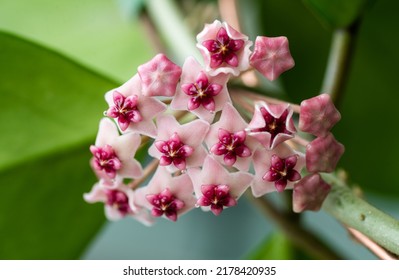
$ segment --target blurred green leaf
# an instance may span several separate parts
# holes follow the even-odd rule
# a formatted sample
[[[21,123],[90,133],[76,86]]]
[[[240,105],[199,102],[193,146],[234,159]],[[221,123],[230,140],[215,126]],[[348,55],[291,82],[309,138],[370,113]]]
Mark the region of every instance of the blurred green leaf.
[[[0,0],[0,29],[29,39],[62,53],[100,73],[104,73],[107,77],[111,77],[120,83],[131,77],[136,70],[137,65],[144,63],[151,58],[153,49],[146,37],[145,30],[139,21],[130,18],[129,11],[118,5],[118,1],[100,0],[72,0],[64,1],[42,0]],[[139,5],[142,0],[129,0],[132,5]]]
[[[308,255],[297,248],[285,235],[280,232],[274,232],[269,235],[253,252],[248,255],[247,259],[258,260],[281,260],[304,259],[309,259]]]
[[[118,84],[89,70],[54,52],[35,44],[12,35],[0,32],[0,123],[0,186],[1,190],[0,203],[0,259],[65,259],[78,258],[85,247],[104,221],[103,209],[102,205],[90,205],[85,203],[82,196],[84,192],[88,192],[96,180],[89,166],[90,153],[88,147],[94,140],[98,128],[98,124],[106,105],[103,94]]]
[[[371,4],[375,0],[309,0],[302,0],[312,12],[324,23],[333,28],[345,28],[351,25],[364,11],[367,5]]]

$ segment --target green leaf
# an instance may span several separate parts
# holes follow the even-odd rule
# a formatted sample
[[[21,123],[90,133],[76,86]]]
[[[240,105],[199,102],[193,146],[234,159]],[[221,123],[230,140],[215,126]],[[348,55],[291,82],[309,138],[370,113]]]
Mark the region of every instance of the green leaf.
[[[100,73],[104,73],[107,77],[111,77],[117,81],[122,82],[130,78],[135,71],[137,66],[150,59],[152,47],[148,40],[143,40],[146,36],[145,29],[138,21],[131,19],[129,15],[125,15],[126,9],[118,5],[119,1],[77,0],[62,1],[40,0],[0,0],[0,29],[32,40],[66,55]],[[142,0],[129,0],[133,6],[139,5]]]
[[[247,259],[258,260],[281,260],[304,259],[309,259],[309,257],[295,246],[285,235],[279,232],[274,232],[267,237],[253,252],[248,255]]]
[[[361,16],[367,6],[376,0],[309,0],[302,0],[306,5],[322,22],[333,28],[345,28],[349,26]]]
[[[12,35],[0,32],[0,129],[1,133],[0,142],[0,259],[69,259],[78,258],[85,247],[104,221],[103,206],[86,204],[83,200],[83,193],[88,192],[96,180],[89,166],[88,162],[91,156],[88,147],[94,141],[99,121],[106,106],[103,94],[118,84],[97,74],[54,52],[35,44]]]

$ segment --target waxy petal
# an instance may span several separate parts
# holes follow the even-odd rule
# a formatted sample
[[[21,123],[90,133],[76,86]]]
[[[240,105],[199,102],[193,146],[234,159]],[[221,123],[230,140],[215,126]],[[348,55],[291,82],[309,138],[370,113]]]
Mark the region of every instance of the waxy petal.
[[[308,175],[294,185],[293,196],[293,211],[298,213],[302,212],[306,210],[316,211],[320,210],[321,206],[331,189],[331,186],[324,181],[318,173]]]
[[[153,59],[146,63],[138,67],[138,73],[142,82],[142,89],[143,95],[148,96],[173,96],[175,93],[177,84],[179,80],[182,71],[180,67],[167,58],[164,54],[157,54]]]
[[[208,122],[212,122],[215,116],[214,113],[220,111],[226,103],[231,102],[229,94],[226,85],[229,78],[228,75],[221,74],[216,76],[209,76],[198,62],[192,57],[188,57],[184,64],[181,78],[181,82],[171,103],[171,108],[175,110],[188,110],[200,118]]]
[[[258,36],[255,41],[255,47],[253,52],[250,58],[250,64],[256,69],[264,76],[271,81],[276,79],[284,72],[294,67],[295,63],[291,55],[289,48],[288,40],[285,36],[277,37],[270,37]]]
[[[299,129],[317,136],[326,136],[332,128],[341,118],[341,116],[339,112],[336,108],[329,95],[324,93],[315,97],[302,101],[300,107]]]
[[[248,37],[234,29],[226,23],[222,23],[216,20],[211,24],[206,24],[203,30],[197,36],[197,45],[204,59],[206,71],[213,76],[217,75],[221,73],[230,74],[237,76],[243,71],[247,70],[249,66],[249,59],[251,52],[249,48],[252,46],[252,42],[248,40]]]

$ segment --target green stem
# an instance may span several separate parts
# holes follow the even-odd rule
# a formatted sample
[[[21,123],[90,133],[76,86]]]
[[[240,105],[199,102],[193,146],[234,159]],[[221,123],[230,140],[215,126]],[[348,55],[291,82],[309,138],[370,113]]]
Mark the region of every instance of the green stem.
[[[399,255],[399,221],[377,209],[360,198],[356,196],[346,184],[333,175],[329,174],[323,174],[324,179],[332,185],[332,189],[330,193],[327,197],[323,205],[323,209],[332,215],[341,222],[347,226],[355,229],[361,232],[370,238],[375,242],[394,254]]]
[[[338,29],[334,31],[332,41],[329,57],[326,70],[322,87],[322,91],[330,94],[337,107],[341,104],[343,94],[348,77],[354,49],[355,45],[355,39],[359,24],[357,20],[353,25],[346,29]]]
[[[182,15],[179,9],[176,5],[175,1],[169,0],[146,0],[146,7],[150,18],[161,35],[166,44],[172,52],[173,56],[179,64],[183,63],[185,58],[189,56],[194,56],[197,60],[202,61],[202,59],[198,50],[195,46],[196,42],[192,33],[184,22]]]

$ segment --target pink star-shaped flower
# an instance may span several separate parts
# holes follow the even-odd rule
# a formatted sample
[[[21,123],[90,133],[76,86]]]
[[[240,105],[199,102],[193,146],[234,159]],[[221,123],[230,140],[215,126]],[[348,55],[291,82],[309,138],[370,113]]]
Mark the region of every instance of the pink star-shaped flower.
[[[249,68],[249,57],[251,53],[250,48],[253,43],[249,41],[247,36],[234,29],[225,22],[222,23],[216,19],[212,24],[206,24],[204,28],[197,36],[197,45],[204,59],[206,71],[213,76],[222,73],[238,76],[242,70],[243,72]]]
[[[306,166],[309,172],[330,172],[334,171],[338,162],[345,150],[344,146],[336,140],[332,134],[328,133],[325,137],[318,137],[308,144],[306,148]]]
[[[267,149],[273,149],[281,143],[293,137],[296,130],[292,119],[293,111],[289,104],[280,104],[276,105],[267,103],[262,101],[255,102],[255,109],[253,117],[247,128],[248,133],[255,138]]]
[[[215,76],[211,76],[207,75],[201,65],[192,57],[188,57],[184,64],[181,79],[180,86],[178,86],[176,94],[171,103],[171,108],[177,110],[188,110],[200,118],[209,122],[213,121],[215,114],[213,113],[220,111],[227,102],[231,102],[229,94],[226,85],[228,79],[228,75],[222,74]]]
[[[300,173],[305,164],[304,156],[301,153],[293,151],[287,144],[283,143],[273,150],[269,150],[261,148],[258,148],[253,155],[253,159],[255,174],[252,184],[252,192],[255,197],[259,197],[267,193],[275,191],[281,191],[292,188],[295,182],[301,178]]]
[[[118,129],[113,121],[104,117],[100,122],[99,129],[95,144],[90,147],[93,157],[91,160],[91,166],[99,178],[102,179],[101,182],[110,187],[115,187],[117,183],[121,181],[125,178],[138,178],[142,176],[142,168],[139,162],[133,158],[141,142],[141,137],[137,134],[132,133],[121,135],[119,135]]]
[[[142,81],[142,85],[143,95],[148,96],[167,96],[169,97],[175,94],[177,84],[180,78],[181,72],[181,67],[175,64],[170,60],[163,54],[157,54],[153,59],[146,63],[138,67],[138,73]]]
[[[293,211],[298,213],[302,212],[306,210],[316,211],[320,210],[321,206],[331,189],[331,186],[324,181],[318,173],[314,173],[306,176],[294,185],[293,194]]]
[[[109,106],[109,108],[106,113],[108,117],[115,118],[122,133],[135,132],[149,136],[154,138],[156,135],[156,128],[153,120],[157,115],[166,110],[166,105],[154,97],[143,96],[142,91],[140,78],[137,74],[120,87],[106,93],[105,98]]]
[[[250,58],[250,64],[256,69],[264,76],[271,81],[277,79],[280,75],[282,73],[292,68],[295,64],[290,52],[289,47],[288,40],[285,36],[277,37],[270,37],[258,36],[255,41],[255,45],[254,50]]]
[[[151,214],[155,217],[159,217],[163,216],[172,221],[176,221],[181,215],[194,208],[196,201],[195,197],[193,195],[193,186],[189,176],[185,174],[173,177],[164,167],[159,167],[146,187],[140,188],[136,190],[136,203],[139,205],[151,210]]]
[[[151,225],[153,221],[147,210],[140,207],[135,204],[135,196],[134,191],[130,189],[125,185],[121,183],[114,189],[109,189],[102,187],[100,183],[96,183],[90,192],[84,194],[84,200],[89,203],[101,202],[105,204],[105,214],[108,219],[112,221],[118,220],[128,216],[134,218],[139,221],[146,225]]]
[[[160,159],[160,164],[168,167],[169,172],[174,172],[178,170],[184,170],[191,167],[201,166],[204,159],[207,153],[202,143],[209,129],[209,123],[202,120],[194,120],[181,126],[174,117],[170,115],[164,115],[157,118],[158,134],[153,144],[149,149],[149,154],[153,157]]]
[[[204,210],[211,210],[215,215],[219,215],[225,207],[235,206],[239,198],[249,186],[252,180],[252,175],[246,172],[241,171],[230,173],[219,163],[212,156],[206,156],[202,169],[198,168],[192,168],[188,170],[188,174],[193,181],[195,194],[198,200],[197,203]]]
[[[326,136],[333,126],[341,119],[341,115],[334,105],[329,95],[324,93],[315,97],[302,101],[300,107],[299,129],[317,136]]]
[[[234,108],[232,104],[227,103],[223,108],[219,121],[212,124],[205,141],[211,153],[215,155],[215,157],[219,162],[228,166],[233,166],[240,170],[244,171],[248,171],[252,158],[252,154],[258,144],[256,140],[246,136],[246,132],[245,129],[248,125],[241,116],[238,111]]]

